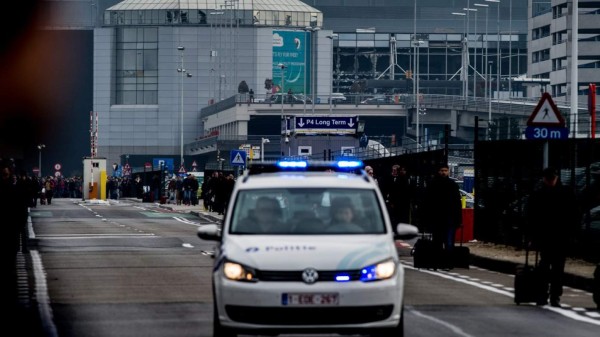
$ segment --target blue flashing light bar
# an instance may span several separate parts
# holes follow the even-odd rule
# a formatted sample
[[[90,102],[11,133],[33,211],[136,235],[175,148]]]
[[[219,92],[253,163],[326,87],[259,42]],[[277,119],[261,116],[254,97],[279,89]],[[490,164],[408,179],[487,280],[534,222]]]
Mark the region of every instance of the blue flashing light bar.
[[[248,168],[248,175],[272,172],[293,171],[325,171],[361,174],[365,164],[360,160],[354,159],[347,159],[335,161],[324,161],[300,159],[284,159],[273,162],[262,162],[252,163]]]
[[[276,164],[281,168],[306,168],[308,165],[309,164],[305,161],[280,161]]]
[[[363,166],[363,165],[362,161],[358,160],[350,160],[352,161],[346,160],[342,160],[344,161],[339,161],[337,162],[337,166],[341,168],[358,168]]]

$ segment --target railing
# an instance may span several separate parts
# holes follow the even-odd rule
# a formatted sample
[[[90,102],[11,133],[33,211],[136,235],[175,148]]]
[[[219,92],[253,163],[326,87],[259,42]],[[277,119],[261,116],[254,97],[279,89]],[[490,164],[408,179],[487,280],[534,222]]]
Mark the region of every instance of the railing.
[[[511,112],[515,114],[530,114],[539,101],[539,97],[524,97],[501,98],[467,97],[455,95],[418,94],[419,104],[425,107],[440,107],[452,109],[478,111],[488,111],[490,100],[492,112]],[[406,108],[414,108],[416,104],[415,95],[409,94],[376,95],[362,94],[345,94],[346,101],[334,100],[331,105],[336,106],[341,105],[345,110],[350,105],[360,106],[364,105],[375,108],[380,106],[401,105]],[[262,94],[255,94],[252,102],[247,94],[238,94],[222,101],[204,108],[200,111],[203,118],[240,104],[261,104],[279,107],[281,103],[271,103],[269,97],[272,95]],[[557,97],[552,98],[559,108],[570,109],[570,101]],[[329,105],[328,97],[321,97],[321,99],[317,98],[315,104],[320,106]],[[577,105],[581,111],[588,111],[587,103],[581,102]],[[294,102],[294,106],[304,106],[302,102]],[[312,101],[306,103],[307,108],[312,106]],[[597,110],[600,111],[600,102],[597,106]],[[284,103],[287,108],[291,103]]]

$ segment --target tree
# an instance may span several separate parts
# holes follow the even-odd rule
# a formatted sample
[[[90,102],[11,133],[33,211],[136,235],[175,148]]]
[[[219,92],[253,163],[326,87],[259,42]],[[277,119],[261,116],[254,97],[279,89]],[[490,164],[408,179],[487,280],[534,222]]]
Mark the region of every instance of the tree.
[[[273,83],[272,79],[267,78],[266,80],[265,78],[264,86],[265,84],[264,88],[268,90],[271,90],[272,88]]]
[[[249,92],[249,88],[245,80],[243,80],[239,83],[238,88],[238,93],[243,94],[247,93]]]

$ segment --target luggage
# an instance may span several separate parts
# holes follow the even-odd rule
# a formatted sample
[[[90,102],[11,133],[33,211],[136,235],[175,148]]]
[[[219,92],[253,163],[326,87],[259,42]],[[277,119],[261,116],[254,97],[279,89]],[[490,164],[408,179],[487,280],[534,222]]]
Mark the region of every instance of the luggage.
[[[600,311],[600,263],[596,268],[594,273],[593,294],[593,299],[597,306]]]
[[[470,259],[470,249],[463,245],[464,229],[461,225],[461,236],[460,245],[453,247],[451,260],[453,268],[462,268],[469,269]]]
[[[533,266],[529,265],[528,258],[529,250],[526,251],[525,265],[518,266],[516,272],[514,282],[514,302],[518,305],[522,303],[535,302],[539,299],[542,285],[542,279],[541,274],[538,268],[538,252],[536,252],[535,262]]]
[[[421,237],[416,242],[413,247],[411,251],[411,255],[413,256],[413,268],[431,269],[435,269],[442,268],[442,253],[443,255],[442,247],[436,244],[432,240],[431,235],[427,235],[423,233]]]

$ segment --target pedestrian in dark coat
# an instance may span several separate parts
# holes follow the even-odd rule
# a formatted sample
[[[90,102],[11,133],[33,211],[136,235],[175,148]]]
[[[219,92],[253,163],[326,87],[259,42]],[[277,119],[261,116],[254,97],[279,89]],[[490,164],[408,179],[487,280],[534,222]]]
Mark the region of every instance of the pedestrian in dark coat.
[[[542,186],[531,194],[528,200],[527,208],[529,245],[540,252],[539,270],[543,280],[540,285],[537,304],[544,305],[548,303],[549,296],[551,306],[560,307],[560,298],[562,291],[564,269],[569,245],[579,224],[581,219],[576,196],[572,188],[560,184],[557,170],[550,167],[543,170]]]
[[[391,174],[383,179],[379,185],[386,202],[392,223],[395,225],[399,223],[410,223],[411,205],[413,194],[413,189],[405,169],[399,165],[393,165]]]
[[[437,174],[429,183],[425,192],[425,210],[423,214],[427,228],[432,232],[434,242],[436,246],[443,247],[443,255],[440,262],[448,268],[452,268],[451,257],[455,242],[455,237],[456,229],[462,225],[462,209],[461,196],[458,184],[449,177],[449,167],[443,164],[439,169]]]

